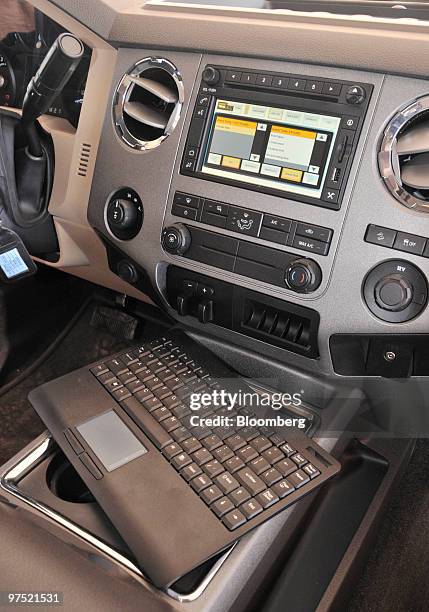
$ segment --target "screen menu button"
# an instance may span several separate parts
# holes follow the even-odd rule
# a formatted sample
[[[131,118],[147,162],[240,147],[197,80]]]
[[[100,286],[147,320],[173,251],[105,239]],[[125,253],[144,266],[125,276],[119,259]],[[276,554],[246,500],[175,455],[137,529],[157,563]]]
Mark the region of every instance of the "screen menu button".
[[[235,207],[231,207],[228,216],[226,228],[233,231],[255,237],[258,236],[262,220],[262,213],[239,208]]]

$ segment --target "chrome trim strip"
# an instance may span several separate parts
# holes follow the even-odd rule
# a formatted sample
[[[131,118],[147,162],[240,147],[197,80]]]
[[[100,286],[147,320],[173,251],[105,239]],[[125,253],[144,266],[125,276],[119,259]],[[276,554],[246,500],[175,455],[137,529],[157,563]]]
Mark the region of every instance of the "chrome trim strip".
[[[390,121],[385,130],[378,155],[378,164],[381,175],[387,188],[401,204],[409,208],[420,212],[429,213],[429,202],[417,198],[408,192],[403,186],[400,175],[400,171],[397,151],[396,149],[397,137],[406,124],[421,113],[429,110],[429,95],[425,95],[406,104]]]
[[[19,481],[37,465],[52,453],[56,444],[51,436],[46,436],[39,445],[31,450],[5,473],[0,477],[0,488],[9,494],[45,517],[55,522],[89,544],[133,575],[137,579],[153,589],[155,588],[136,565],[126,557],[48,506],[23,493],[18,487]],[[203,593],[227,559],[237,543],[236,541],[213,566],[199,586],[192,592],[186,595],[178,593],[170,588],[166,588],[162,592],[179,602],[183,603],[195,601]]]
[[[177,68],[170,62],[164,58],[148,57],[136,63],[121,79],[115,91],[112,108],[113,121],[116,133],[123,142],[133,149],[140,151],[145,151],[153,149],[159,146],[168,136],[172,134],[178,123],[184,101],[184,88],[182,78]],[[157,139],[152,141],[144,141],[137,138],[128,130],[124,120],[124,107],[136,85],[132,78],[140,78],[149,68],[158,68],[166,71],[173,79],[176,85],[178,92],[178,100],[166,126],[163,135]]]

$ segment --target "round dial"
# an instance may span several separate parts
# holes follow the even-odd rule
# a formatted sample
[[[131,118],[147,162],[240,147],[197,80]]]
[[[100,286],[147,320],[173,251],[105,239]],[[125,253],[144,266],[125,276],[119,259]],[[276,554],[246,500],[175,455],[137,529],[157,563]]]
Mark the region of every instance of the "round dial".
[[[378,265],[370,271],[363,283],[363,294],[367,305],[371,312],[383,321],[394,323],[406,322],[417,316],[426,306],[428,291],[426,279],[422,272],[415,266],[404,260],[389,260]]]
[[[112,195],[107,204],[105,216],[107,225],[112,234],[116,237],[122,240],[128,240],[136,236],[142,227],[144,214],[143,205],[139,196],[133,189],[128,188],[124,188],[117,191]]]
[[[165,251],[174,255],[182,255],[189,249],[191,242],[191,236],[189,231],[185,225],[181,224],[175,224],[175,225],[165,228],[162,234],[162,245]]]
[[[301,293],[309,293],[316,290],[320,283],[322,278],[322,274],[320,268],[316,262],[310,259],[305,258],[301,258],[292,262],[285,272],[285,282],[291,290]]]

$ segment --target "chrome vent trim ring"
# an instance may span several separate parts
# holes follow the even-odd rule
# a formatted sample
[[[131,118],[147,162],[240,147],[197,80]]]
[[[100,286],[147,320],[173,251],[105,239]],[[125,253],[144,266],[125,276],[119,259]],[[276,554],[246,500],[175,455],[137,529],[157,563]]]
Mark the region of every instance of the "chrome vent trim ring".
[[[121,79],[116,89],[112,105],[113,121],[116,133],[126,145],[137,151],[146,151],[158,147],[168,136],[172,134],[179,121],[184,100],[184,89],[182,77],[176,67],[169,61],[163,58],[153,57],[147,57],[136,63]],[[161,132],[154,139],[137,137],[128,127],[126,121],[127,116],[142,125],[155,129]],[[139,88],[160,100],[160,110],[149,106],[145,106],[137,101],[129,100],[135,88]],[[144,73],[154,69],[165,71],[170,78],[173,88],[163,83],[146,77]],[[166,112],[161,108],[163,104],[174,107]]]
[[[398,138],[404,131],[407,126],[414,120],[424,113],[429,115],[429,95],[425,95],[405,105],[390,121],[384,132],[378,156],[378,164],[380,173],[386,186],[389,191],[400,203],[409,208],[419,212],[429,213],[429,201],[417,197],[408,191],[404,186],[401,175],[401,169],[397,147]]]

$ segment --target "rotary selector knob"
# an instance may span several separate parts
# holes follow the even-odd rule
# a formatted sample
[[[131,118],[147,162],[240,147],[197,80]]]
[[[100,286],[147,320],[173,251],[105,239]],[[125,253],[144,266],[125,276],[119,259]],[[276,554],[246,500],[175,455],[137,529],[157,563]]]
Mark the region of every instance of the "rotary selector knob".
[[[316,262],[310,259],[305,258],[301,258],[292,262],[285,272],[285,281],[288,287],[294,291],[301,293],[309,293],[315,291],[320,285],[322,278],[322,273],[320,268]]]
[[[112,234],[116,237],[122,240],[128,240],[136,236],[142,226],[144,213],[143,209],[143,205],[138,194],[132,189],[125,188],[119,190],[112,195],[109,200],[106,207],[106,223]]]
[[[413,296],[413,287],[410,281],[399,274],[393,274],[382,278],[377,284],[375,288],[375,298],[378,305],[382,308],[389,311],[398,312],[403,310],[408,307],[412,300]]]
[[[366,97],[366,91],[362,86],[358,85],[353,85],[347,90],[346,95],[346,103],[353,105],[360,105],[365,101]]]
[[[370,311],[383,321],[394,323],[406,322],[416,317],[426,306],[428,294],[427,281],[422,272],[415,265],[403,260],[389,260],[378,265],[369,272],[363,283],[363,294],[367,305]]]
[[[218,83],[220,79],[220,71],[215,68],[211,66],[207,66],[204,70],[202,74],[202,80],[206,83],[210,85],[214,85]]]
[[[182,224],[175,224],[175,225],[165,228],[162,234],[162,245],[165,251],[174,255],[183,255],[189,248],[191,244],[191,236],[187,227]]]

